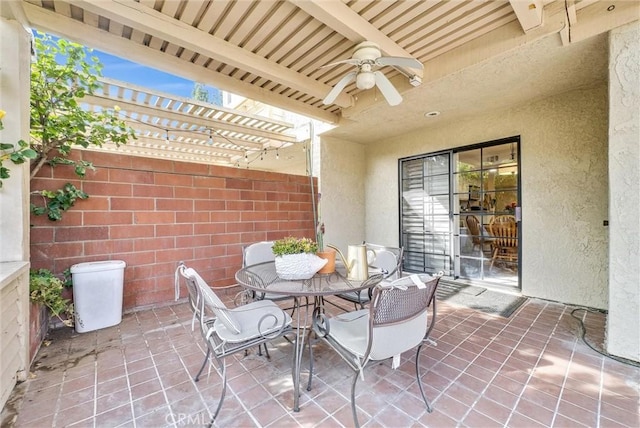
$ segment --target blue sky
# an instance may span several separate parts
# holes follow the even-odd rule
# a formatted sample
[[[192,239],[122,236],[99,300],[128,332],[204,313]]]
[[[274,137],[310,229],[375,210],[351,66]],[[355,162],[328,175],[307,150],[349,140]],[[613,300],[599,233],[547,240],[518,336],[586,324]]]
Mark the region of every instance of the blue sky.
[[[190,98],[194,86],[194,82],[189,80],[122,59],[116,56],[101,52],[97,50],[93,50],[92,54],[99,58],[104,67],[102,73],[104,77],[125,81],[148,88],[155,89],[165,92],[185,97]]]
[[[116,56],[105,53],[95,49],[91,49],[91,56],[95,56],[99,58],[103,66],[102,76],[138,85],[147,88],[152,89],[188,98],[191,98],[194,85],[193,81],[186,79],[129,61]],[[205,86],[209,91],[211,97],[210,102],[216,102],[216,92],[212,86]],[[53,40],[58,40],[56,36],[50,35]],[[38,33],[34,30],[34,34],[37,38]]]

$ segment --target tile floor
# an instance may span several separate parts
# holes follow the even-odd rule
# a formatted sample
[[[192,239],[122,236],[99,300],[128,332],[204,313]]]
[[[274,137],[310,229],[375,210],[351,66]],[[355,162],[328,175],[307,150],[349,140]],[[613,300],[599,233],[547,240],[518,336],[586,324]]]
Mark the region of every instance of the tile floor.
[[[359,415],[362,426],[381,427],[638,427],[640,369],[608,359],[591,350],[581,341],[579,324],[571,315],[572,307],[530,299],[508,319],[439,302],[438,320],[432,336],[438,343],[423,350],[421,359],[427,395],[435,408],[433,414],[426,413],[413,373],[412,355],[404,354],[400,368],[393,371],[388,361],[368,367],[364,382],[358,382]],[[190,310],[185,303],[125,315],[121,325],[79,335],[68,329],[52,331],[50,345],[42,348],[32,369],[32,379],[18,385],[2,413],[2,426],[29,427],[124,427],[199,426],[206,424],[220,397],[220,379],[214,371],[196,383],[190,378],[200,366],[204,353],[199,334],[190,332]],[[222,427],[353,427],[349,398],[352,372],[330,349],[319,343],[314,350],[316,375],[312,391],[302,390],[300,412],[292,413],[291,344],[281,338],[270,347],[271,360],[252,352],[230,359],[228,392],[216,425]],[[576,315],[584,319],[590,342],[599,345],[603,342],[605,315],[580,310]],[[303,383],[309,373],[303,372]]]

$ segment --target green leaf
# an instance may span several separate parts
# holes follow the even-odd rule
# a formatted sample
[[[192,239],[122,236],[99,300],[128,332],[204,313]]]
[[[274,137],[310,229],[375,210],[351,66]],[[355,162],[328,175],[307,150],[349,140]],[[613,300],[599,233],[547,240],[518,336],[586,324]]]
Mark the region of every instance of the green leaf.
[[[26,158],[32,159],[36,159],[38,157],[38,153],[35,150],[31,149],[26,149],[22,151],[23,156]]]

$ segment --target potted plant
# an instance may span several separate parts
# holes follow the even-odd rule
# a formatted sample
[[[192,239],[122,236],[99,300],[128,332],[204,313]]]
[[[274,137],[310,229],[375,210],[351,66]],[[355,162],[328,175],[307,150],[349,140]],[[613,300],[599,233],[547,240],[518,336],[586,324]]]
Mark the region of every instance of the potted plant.
[[[309,279],[321,268],[327,263],[326,259],[322,259],[316,255],[318,248],[318,244],[314,241],[308,238],[298,238],[290,236],[274,241],[272,248],[275,258],[275,263],[276,271],[280,278],[289,280],[302,279]]]
[[[317,228],[316,233],[318,248],[317,254],[319,257],[327,260],[327,264],[318,271],[318,273],[327,274],[335,272],[335,267],[336,251],[332,248],[324,248],[323,239],[325,231],[325,227],[324,223],[320,223]]]

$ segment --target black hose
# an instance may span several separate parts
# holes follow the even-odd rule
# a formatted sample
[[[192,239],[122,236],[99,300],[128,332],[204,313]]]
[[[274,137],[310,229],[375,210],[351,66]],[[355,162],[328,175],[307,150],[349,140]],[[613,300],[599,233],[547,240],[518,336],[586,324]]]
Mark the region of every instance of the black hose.
[[[571,311],[570,315],[578,321],[580,326],[581,334],[581,338],[584,343],[590,348],[596,352],[604,356],[621,363],[632,366],[636,367],[640,367],[640,363],[635,361],[616,356],[600,350],[595,347],[589,343],[586,339],[586,329],[582,320],[573,314],[577,311],[583,310],[583,311],[595,313],[599,313],[601,312],[596,310],[585,308],[576,308]]]

